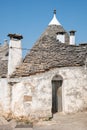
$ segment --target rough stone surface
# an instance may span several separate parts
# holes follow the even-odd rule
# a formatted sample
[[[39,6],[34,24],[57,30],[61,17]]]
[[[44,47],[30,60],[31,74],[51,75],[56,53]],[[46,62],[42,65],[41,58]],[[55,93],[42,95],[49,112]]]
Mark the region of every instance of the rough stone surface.
[[[3,44],[5,45],[0,45],[0,77],[6,77],[7,76],[8,64],[8,53],[9,49],[7,48],[9,48],[8,44]]]
[[[87,130],[87,117],[86,119],[87,113],[79,113],[72,115],[64,115],[61,113],[62,114],[58,114],[54,115],[54,119],[53,117],[52,121],[39,122],[38,124],[34,125],[33,130]]]
[[[22,65],[17,68],[15,72],[10,76],[13,77],[25,77],[36,74],[37,73],[39,73],[47,71],[54,68],[67,67],[81,66],[85,65],[86,59],[87,55],[86,57],[87,51],[87,44],[82,46],[81,45],[77,46],[73,45],[69,45],[61,43],[54,38],[47,35],[43,36],[39,41],[38,40],[34,46],[26,56],[24,60]]]
[[[7,125],[8,123],[8,122],[4,117],[0,117],[0,125]]]
[[[35,123],[33,124],[33,128],[26,128],[20,127],[22,128],[16,128],[15,122],[14,121],[7,123],[9,124],[4,124],[0,125],[0,130],[74,130],[72,129],[77,130],[87,130],[87,112],[82,113],[84,112],[80,113],[67,115],[63,115],[65,114],[59,113],[55,114],[52,120],[48,121],[40,121],[37,123]],[[15,126],[12,126],[12,122],[14,125]]]

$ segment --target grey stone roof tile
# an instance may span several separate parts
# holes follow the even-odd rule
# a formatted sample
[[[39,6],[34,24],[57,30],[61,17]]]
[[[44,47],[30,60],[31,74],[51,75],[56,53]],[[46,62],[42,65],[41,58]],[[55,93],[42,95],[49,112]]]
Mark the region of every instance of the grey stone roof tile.
[[[3,44],[5,45],[1,45],[0,48],[0,79],[2,77],[6,77],[7,75],[8,61],[8,51],[9,47],[8,44]]]
[[[73,45],[69,45],[65,43],[61,43],[54,38],[55,37],[50,37],[50,36],[46,34],[41,37],[40,38],[33,47],[30,51],[26,56],[23,62],[23,64],[18,67],[11,77],[22,77],[27,76],[38,73],[47,71],[53,68],[63,67],[67,67],[82,66],[86,63],[85,62],[87,51],[87,46],[80,46],[82,45],[77,46]]]

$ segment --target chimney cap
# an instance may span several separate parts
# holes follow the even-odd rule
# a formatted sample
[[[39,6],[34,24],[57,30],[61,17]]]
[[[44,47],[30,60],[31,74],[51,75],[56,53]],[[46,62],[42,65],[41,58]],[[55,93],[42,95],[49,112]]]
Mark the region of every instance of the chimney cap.
[[[76,30],[71,30],[68,32],[76,32]]]
[[[58,34],[56,35],[61,34],[62,35],[66,33],[65,31],[62,31],[60,32],[55,33]]]
[[[75,32],[75,30],[71,30],[69,31],[70,35],[75,35],[76,30]]]
[[[12,33],[8,34],[8,38],[9,36],[11,40],[12,38],[20,40],[23,39],[23,36],[19,34],[10,34]]]

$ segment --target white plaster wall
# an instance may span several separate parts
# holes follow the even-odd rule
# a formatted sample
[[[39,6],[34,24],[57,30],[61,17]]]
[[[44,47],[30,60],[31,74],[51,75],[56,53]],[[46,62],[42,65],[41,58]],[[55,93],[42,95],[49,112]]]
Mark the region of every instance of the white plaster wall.
[[[72,112],[83,111],[87,109],[87,70],[84,69],[84,67],[63,67],[65,68],[61,68],[53,69],[47,72],[28,77],[16,79],[10,79],[11,82],[20,82],[13,85],[15,86],[12,86],[12,111],[14,115],[19,116],[23,115],[24,116],[31,116],[36,117],[34,116],[40,117],[51,116],[52,100],[52,86],[51,82],[53,77],[57,74],[62,76],[63,77],[62,92],[62,98],[63,112],[70,113]],[[24,101],[24,95],[31,96],[33,100],[29,101]]]
[[[70,45],[75,45],[75,35],[71,35],[70,38]]]
[[[20,83],[16,84],[13,86],[12,87],[12,101],[11,105],[12,111],[13,112],[15,116],[25,116],[40,117],[44,117],[49,116],[49,118],[52,114],[51,113],[51,94],[50,96],[51,90],[51,82],[50,84],[49,80],[41,78],[40,76],[39,79],[35,77],[33,78],[32,78],[25,80]],[[31,96],[32,98],[32,100],[30,101],[24,101],[24,97],[25,95],[27,96]],[[45,86],[49,84],[49,87]]]
[[[21,44],[21,40],[19,40],[11,39],[9,45],[9,52],[8,65],[8,75],[10,75],[14,72],[16,68],[22,61],[22,53]]]
[[[63,111],[68,113],[80,111],[83,111],[87,109],[87,73],[85,69],[79,69],[77,68],[76,70],[74,69],[69,70],[66,74],[66,78],[67,77],[64,81],[63,85],[64,93],[64,104]]]
[[[10,111],[10,86],[9,88],[7,79],[3,78],[4,79],[0,79],[0,114],[3,115],[6,113],[9,113]]]
[[[58,40],[63,43],[65,43],[65,34],[58,34],[57,36],[57,40]]]

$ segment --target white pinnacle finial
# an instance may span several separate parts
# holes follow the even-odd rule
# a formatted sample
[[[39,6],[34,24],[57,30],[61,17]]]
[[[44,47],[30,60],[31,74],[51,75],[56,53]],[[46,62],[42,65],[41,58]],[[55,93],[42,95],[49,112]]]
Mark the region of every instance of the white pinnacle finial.
[[[54,10],[54,14],[53,18],[49,24],[50,25],[61,25],[57,19],[56,16],[56,10]]]

